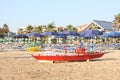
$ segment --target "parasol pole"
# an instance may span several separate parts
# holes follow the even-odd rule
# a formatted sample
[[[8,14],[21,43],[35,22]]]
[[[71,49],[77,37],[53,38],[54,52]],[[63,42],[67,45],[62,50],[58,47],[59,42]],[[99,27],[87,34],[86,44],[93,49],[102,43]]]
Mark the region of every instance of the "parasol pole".
[[[65,56],[67,52],[67,47],[65,45],[64,47],[64,52]]]

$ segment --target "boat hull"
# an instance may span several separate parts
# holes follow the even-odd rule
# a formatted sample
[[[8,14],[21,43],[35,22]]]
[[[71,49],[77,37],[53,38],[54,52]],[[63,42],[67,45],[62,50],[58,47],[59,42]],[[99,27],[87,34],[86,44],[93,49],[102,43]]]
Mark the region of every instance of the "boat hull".
[[[102,57],[105,53],[90,53],[92,54],[78,55],[31,55],[37,60],[43,60],[56,61],[72,61],[85,60],[89,60],[94,58],[98,58]]]

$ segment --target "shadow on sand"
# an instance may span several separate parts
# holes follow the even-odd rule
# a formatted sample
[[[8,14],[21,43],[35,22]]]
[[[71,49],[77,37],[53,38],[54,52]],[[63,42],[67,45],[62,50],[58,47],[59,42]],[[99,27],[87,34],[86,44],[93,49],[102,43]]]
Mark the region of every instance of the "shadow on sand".
[[[89,60],[89,62],[93,62],[100,61],[109,61],[118,60],[120,59],[112,58],[107,58],[103,59],[95,59]],[[77,61],[55,61],[55,63],[60,63],[73,62],[88,62],[85,60],[77,60],[79,61],[75,60]]]
[[[105,58],[103,59],[94,59],[90,61],[108,61],[119,60],[116,58]]]

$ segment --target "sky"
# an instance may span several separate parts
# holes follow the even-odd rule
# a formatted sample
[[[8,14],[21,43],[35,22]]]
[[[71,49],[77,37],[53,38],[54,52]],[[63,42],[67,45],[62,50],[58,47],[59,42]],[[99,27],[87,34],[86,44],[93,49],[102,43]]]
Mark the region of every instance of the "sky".
[[[120,13],[120,0],[0,0],[0,27],[4,26],[3,25],[3,24],[7,24],[9,26],[10,30],[10,31],[15,32],[20,28],[26,27],[28,25],[46,25],[49,23],[54,22],[56,26],[63,26],[72,25],[76,27],[82,24],[87,24],[91,22],[93,21],[91,20],[96,20],[111,21],[114,19],[114,15]]]

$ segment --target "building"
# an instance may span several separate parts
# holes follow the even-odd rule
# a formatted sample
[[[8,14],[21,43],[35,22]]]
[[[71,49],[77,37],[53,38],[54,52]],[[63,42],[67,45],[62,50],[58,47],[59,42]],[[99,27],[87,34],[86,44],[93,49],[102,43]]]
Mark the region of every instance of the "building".
[[[57,26],[56,28],[55,26],[55,30],[57,30],[59,32],[65,30],[65,27],[61,26]]]
[[[89,29],[102,31],[107,32],[115,30],[114,29],[112,26],[112,22],[104,21],[97,20],[93,20],[90,24],[82,26],[79,26],[78,29],[80,33],[80,29],[82,32],[82,30],[86,30]]]
[[[77,32],[82,32],[80,31],[86,30],[88,24],[83,24],[79,26],[78,25]]]

